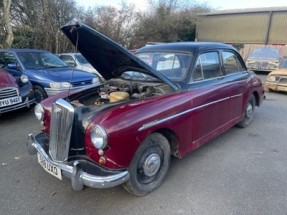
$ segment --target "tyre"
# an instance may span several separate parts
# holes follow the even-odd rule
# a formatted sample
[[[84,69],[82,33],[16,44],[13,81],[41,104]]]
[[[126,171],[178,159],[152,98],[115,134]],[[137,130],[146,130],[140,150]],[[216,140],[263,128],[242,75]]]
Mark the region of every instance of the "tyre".
[[[161,185],[168,171],[170,163],[170,159],[171,155],[169,142],[164,136],[158,133],[153,133],[146,138],[137,150],[131,162],[129,169],[130,177],[128,181],[124,184],[124,188],[129,192],[134,195],[139,196],[143,196],[151,192],[157,188]]]
[[[42,87],[38,86],[35,86],[33,87],[34,91],[34,95],[37,103],[41,102],[42,100],[48,97],[45,91]]]
[[[253,94],[252,94],[249,99],[246,106],[244,114],[244,117],[242,121],[237,124],[238,126],[242,128],[246,127],[251,124],[252,121],[254,116],[255,102],[255,98]]]

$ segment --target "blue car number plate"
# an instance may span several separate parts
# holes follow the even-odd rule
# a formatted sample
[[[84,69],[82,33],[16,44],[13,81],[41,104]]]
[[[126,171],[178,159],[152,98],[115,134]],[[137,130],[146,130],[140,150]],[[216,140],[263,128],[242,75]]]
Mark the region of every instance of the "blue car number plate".
[[[20,96],[16,96],[14,97],[9,98],[5,99],[1,99],[0,102],[0,107],[10,106],[11,105],[15,104],[20,103],[22,102],[22,98]]]

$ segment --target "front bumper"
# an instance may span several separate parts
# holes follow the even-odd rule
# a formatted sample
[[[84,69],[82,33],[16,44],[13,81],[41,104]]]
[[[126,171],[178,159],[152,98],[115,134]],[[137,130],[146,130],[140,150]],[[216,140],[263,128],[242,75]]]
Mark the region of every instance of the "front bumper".
[[[77,160],[70,162],[57,162],[51,159],[51,158],[47,152],[47,148],[44,143],[40,141],[41,139],[40,134],[35,137],[33,134],[29,134],[28,138],[27,149],[29,154],[33,155],[38,153],[48,162],[57,167],[61,169],[62,174],[66,177],[71,179],[72,188],[77,191],[82,190],[84,185],[89,187],[96,188],[106,188],[113,187],[119,185],[123,183],[129,179],[129,174],[127,170],[117,170],[113,171],[107,170],[98,165],[85,160]]]

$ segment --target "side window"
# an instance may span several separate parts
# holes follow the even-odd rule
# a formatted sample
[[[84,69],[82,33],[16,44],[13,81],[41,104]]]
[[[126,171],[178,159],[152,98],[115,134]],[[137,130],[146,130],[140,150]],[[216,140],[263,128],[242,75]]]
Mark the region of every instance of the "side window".
[[[243,68],[238,58],[234,53],[226,51],[224,51],[223,54],[223,61],[224,67],[226,74],[230,74],[235,73],[241,71],[243,71]]]
[[[17,60],[14,54],[13,53],[5,52],[1,52],[0,55],[0,68],[5,68],[9,65],[7,64],[17,64],[18,61]]]
[[[202,65],[200,56],[197,60],[194,71],[193,70],[192,77],[193,81],[199,81],[204,79]]]
[[[59,56],[60,59],[67,63],[75,63],[74,59],[70,56],[66,55],[63,55]]]
[[[220,67],[219,55],[218,52],[208,52],[210,53],[205,53],[200,55],[197,60],[195,66],[194,70],[192,74],[192,79],[193,81],[197,81],[207,79],[214,78],[222,76],[222,73]]]
[[[156,68],[157,71],[164,70],[170,70],[180,68],[180,64],[179,60],[177,56],[173,54],[168,54],[170,55],[163,55],[159,58],[157,63]]]

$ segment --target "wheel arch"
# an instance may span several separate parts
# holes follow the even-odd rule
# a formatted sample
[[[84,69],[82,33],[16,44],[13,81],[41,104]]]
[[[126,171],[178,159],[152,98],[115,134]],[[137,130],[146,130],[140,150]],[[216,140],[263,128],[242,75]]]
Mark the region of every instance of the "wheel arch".
[[[152,132],[153,133],[159,133],[165,137],[168,141],[170,146],[171,151],[171,155],[176,156],[174,157],[179,157],[178,150],[178,138],[175,132],[170,129],[166,128],[162,128],[158,129]]]
[[[260,97],[259,99],[259,93],[256,91],[255,91],[252,93],[255,99],[255,106],[259,106],[259,101]]]

